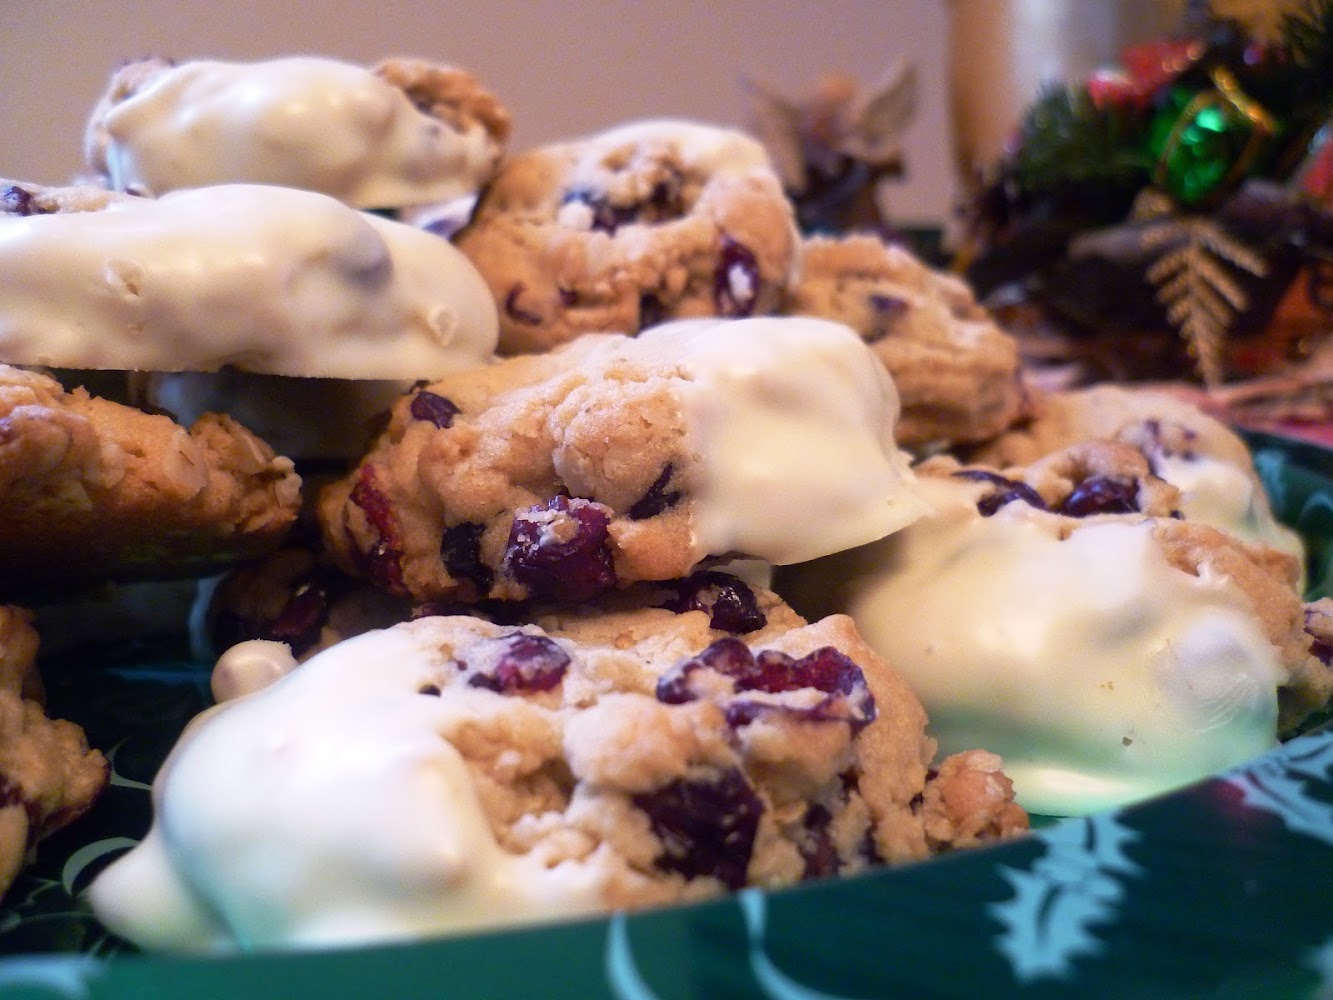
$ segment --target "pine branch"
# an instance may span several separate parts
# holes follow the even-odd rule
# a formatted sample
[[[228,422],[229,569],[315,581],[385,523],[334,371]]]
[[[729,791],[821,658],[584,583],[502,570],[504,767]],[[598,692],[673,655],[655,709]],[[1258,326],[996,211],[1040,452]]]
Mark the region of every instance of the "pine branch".
[[[1145,249],[1162,251],[1145,273],[1170,321],[1189,346],[1205,384],[1213,387],[1224,381],[1224,342],[1235,317],[1249,306],[1249,297],[1236,275],[1242,272],[1261,278],[1269,270],[1263,258],[1206,216],[1167,217],[1149,225],[1140,238]]]

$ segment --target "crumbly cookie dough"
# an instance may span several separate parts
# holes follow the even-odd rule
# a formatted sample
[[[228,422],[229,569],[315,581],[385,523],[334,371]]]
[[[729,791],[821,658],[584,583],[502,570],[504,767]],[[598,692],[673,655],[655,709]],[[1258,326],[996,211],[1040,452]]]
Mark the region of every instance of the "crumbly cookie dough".
[[[0,365],[0,420],[7,431],[0,443],[0,502],[7,513],[0,523],[0,579],[9,595],[91,587],[110,580],[200,575],[277,546],[297,516],[301,483],[291,464],[227,416],[207,415],[187,430],[169,419],[88,395],[82,388],[67,392],[48,376]]]
[[[42,710],[35,664],[38,642],[29,611],[12,606],[0,606],[0,899],[12,883],[27,856],[41,838],[83,816],[107,784],[110,769],[106,758],[98,751],[89,749],[83,731],[72,722],[48,719]]]
[[[868,234],[842,237],[809,237],[802,243],[800,279],[786,292],[783,312],[819,316],[850,324],[869,343],[893,377],[903,405],[897,436],[901,445],[914,450],[984,441],[1005,431],[1023,415],[1027,404],[1016,341],[996,325],[962,280],[927,267],[904,248],[890,245]]]
[[[507,353],[544,351],[591,331],[632,334],[664,320],[700,316],[740,317],[775,312],[796,263],[798,236],[791,207],[762,146],[740,132],[688,122],[655,120],[624,125],[584,140],[538,148],[508,159],[483,193],[470,223],[455,240],[484,276],[500,308],[500,350]]]

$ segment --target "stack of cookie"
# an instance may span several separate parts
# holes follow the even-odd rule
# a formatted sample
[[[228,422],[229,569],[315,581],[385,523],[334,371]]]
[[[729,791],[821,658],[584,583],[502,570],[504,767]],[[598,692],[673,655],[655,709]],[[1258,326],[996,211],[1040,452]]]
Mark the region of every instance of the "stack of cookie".
[[[1155,554],[1153,588],[1126,576],[1127,608],[1163,599],[1226,617],[1247,698],[1196,698],[1208,655],[1142,682],[1182,689],[1178,718],[1243,713],[1216,752],[1166,771],[1140,716],[1115,721],[1148,784],[1188,780],[1275,737],[1280,687],[1285,727],[1327,700],[1330,688],[1297,593],[1298,559],[1270,517],[1243,450],[1220,455],[1252,489],[1243,540],[1187,476],[1204,450],[1189,419],[1147,415],[1080,424],[1078,436],[1106,440],[1048,459],[1007,457],[1043,431],[1062,405],[1025,389],[1016,348],[960,283],[871,236],[804,238],[763,147],[735,130],[657,119],[506,157],[507,114],[467,73],[398,60],[367,70],[313,58],[250,65],[148,61],[119,71],[88,125],[89,162],[107,191],[8,186],[0,288],[27,275],[0,309],[0,360],[81,381],[81,369],[133,369],[131,401],[194,420],[194,428],[11,368],[25,430],[1,480],[67,520],[59,535],[29,524],[7,570],[16,598],[97,580],[208,574],[231,562],[203,617],[217,656],[214,709],[190,728],[157,779],[154,831],[94,884],[93,902],[110,927],[145,946],[177,948],[370,940],[700,898],[745,886],[777,887],[1013,836],[1028,827],[1020,802],[1049,804],[1022,745],[998,725],[955,728],[930,682],[935,642],[998,631],[966,603],[928,597],[973,541],[973,522],[1037,530],[1066,547],[1094,524]],[[955,686],[992,691],[994,670],[1018,676],[1015,700],[1042,699],[1056,657],[980,658]],[[890,601],[861,601],[831,584],[843,578],[899,587]],[[1015,789],[994,747],[1012,748],[1031,785]],[[1182,612],[1153,633],[1169,645],[1197,621]],[[1187,580],[1223,581],[1204,599]]]

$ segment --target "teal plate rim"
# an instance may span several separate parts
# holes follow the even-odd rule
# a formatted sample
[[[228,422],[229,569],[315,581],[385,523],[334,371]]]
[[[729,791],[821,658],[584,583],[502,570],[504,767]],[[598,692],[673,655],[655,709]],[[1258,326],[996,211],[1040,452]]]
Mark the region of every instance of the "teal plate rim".
[[[900,997],[1326,998],[1333,995],[1333,721],[1324,723],[1241,767],[1125,809],[1045,825],[1020,840],[911,865],[769,893],[751,890],[708,903],[388,946],[211,957],[139,956],[100,928],[80,896],[95,873],[143,832],[148,782],[181,725],[206,703],[206,672],[170,647],[129,647],[98,668],[74,665],[51,686],[52,710],[73,709],[94,683],[104,715],[80,719],[96,745],[110,746],[115,778],[104,802],[79,824],[45,842],[0,909],[0,997],[111,1000],[227,997],[572,998],[635,1000],[712,997],[800,1000]],[[1258,432],[1246,434],[1279,516],[1307,538],[1311,597],[1333,594],[1333,451],[1309,442]],[[97,742],[115,724],[115,742]]]

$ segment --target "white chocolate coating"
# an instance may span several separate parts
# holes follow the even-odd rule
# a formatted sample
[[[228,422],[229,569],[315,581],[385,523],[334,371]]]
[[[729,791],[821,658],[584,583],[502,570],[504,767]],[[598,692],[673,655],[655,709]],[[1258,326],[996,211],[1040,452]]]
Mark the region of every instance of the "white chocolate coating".
[[[222,654],[211,673],[210,686],[213,697],[219,704],[260,691],[296,668],[297,662],[287,644],[268,640],[251,640],[236,644]]]
[[[358,208],[391,208],[444,201],[475,192],[493,172],[500,150],[479,122],[461,130],[416,108],[405,93],[363,67],[327,58],[291,57],[251,63],[198,60],[172,67],[136,93],[110,107],[103,118],[92,123],[106,138],[105,158],[112,188],[159,195],[176,189],[242,182],[288,186],[325,193]]]
[[[1074,815],[1135,800],[1212,774],[1272,748],[1276,741],[1276,687],[1285,679],[1277,655],[1246,599],[1225,577],[1204,571],[1198,578],[1171,566],[1153,541],[1151,521],[1087,523],[1060,540],[1057,519],[1013,502],[988,519],[976,513],[976,484],[922,480],[936,511],[884,542],[815,565],[821,578],[792,581],[800,589],[840,580],[834,606],[852,615],[865,638],[905,676],[925,705],[942,754],[981,746],[1001,755],[1020,804],[1037,814]]]
[[[1172,455],[1157,455],[1152,458],[1154,473],[1181,491],[1179,508],[1187,519],[1214,526],[1244,540],[1273,547],[1300,557],[1303,563],[1305,554],[1304,543],[1298,533],[1280,523],[1273,514],[1266,495],[1248,460],[1242,466],[1226,456],[1201,450],[1192,456]]]
[[[104,871],[88,890],[93,907],[108,927],[145,948],[184,950],[338,945],[414,937],[595,911],[604,905],[592,869],[568,861],[548,868],[541,858],[506,853],[497,843],[480,806],[471,775],[455,748],[440,736],[446,716],[465,710],[466,691],[446,699],[418,693],[454,668],[426,631],[405,626],[362,635],[330,648],[267,686],[211,709],[192,723],[154,781],[155,825],[143,842]],[[229,652],[244,660],[273,660],[263,676],[279,675],[288,665],[278,643]]]
[[[173,193],[158,199],[129,199],[97,212],[0,217],[0,358],[9,363],[60,367],[160,371],[213,371],[228,365],[246,371],[295,376],[358,379],[427,379],[486,362],[493,353],[499,330],[495,304],[480,274],[451,244],[428,233],[351,209],[326,195],[263,185],[227,185]]]
[[[692,526],[699,551],[716,555],[737,552],[779,565],[807,560],[879,539],[911,522],[926,509],[915,493],[915,479],[892,435],[900,406],[892,381],[856,332],[839,323],[807,317],[757,317],[745,319],[690,319],[663,324],[640,334],[631,344],[650,351],[674,343],[685,379],[678,390],[698,460],[688,487],[695,505]]]

